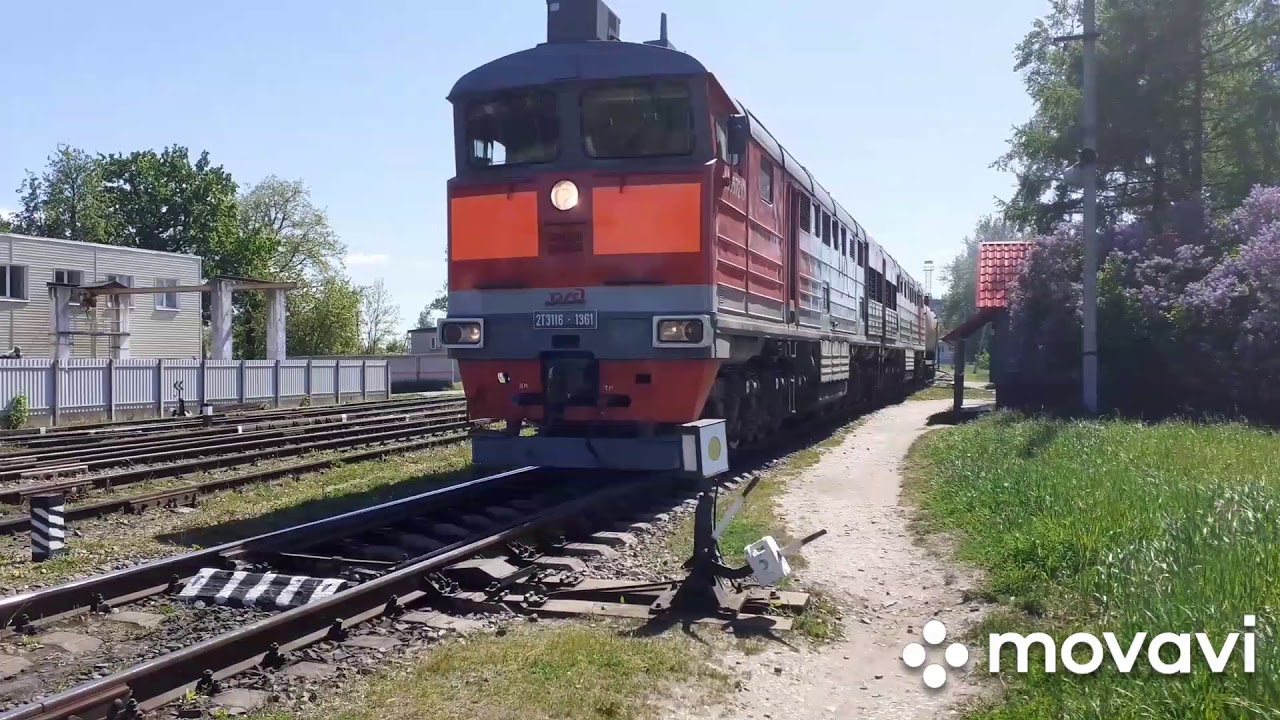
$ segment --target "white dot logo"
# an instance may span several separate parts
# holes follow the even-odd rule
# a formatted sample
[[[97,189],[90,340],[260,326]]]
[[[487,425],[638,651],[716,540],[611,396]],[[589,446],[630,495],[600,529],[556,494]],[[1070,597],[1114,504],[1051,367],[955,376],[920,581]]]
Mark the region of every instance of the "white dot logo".
[[[926,648],[919,643],[912,642],[905,646],[902,652],[902,661],[909,667],[915,669],[925,665],[927,658]],[[923,682],[929,689],[940,689],[947,681],[947,668],[934,662],[923,669]],[[931,619],[923,628],[923,638],[928,645],[939,646],[947,639],[947,627],[940,621]],[[944,659],[947,666],[958,669],[968,663],[969,655],[967,647],[959,643],[953,643],[945,648]]]

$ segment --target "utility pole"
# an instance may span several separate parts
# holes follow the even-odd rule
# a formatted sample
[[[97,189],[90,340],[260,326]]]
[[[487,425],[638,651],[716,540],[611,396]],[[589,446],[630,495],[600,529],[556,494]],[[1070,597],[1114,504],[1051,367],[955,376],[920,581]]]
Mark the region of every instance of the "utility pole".
[[[1083,110],[1083,138],[1080,161],[1083,178],[1083,233],[1084,255],[1083,280],[1083,365],[1082,369],[1083,401],[1086,411],[1091,415],[1098,414],[1097,295],[1098,246],[1097,241],[1097,92],[1095,0],[1083,0],[1083,76],[1082,80]]]
[[[1071,185],[1079,184],[1083,190],[1083,273],[1082,399],[1085,410],[1092,415],[1098,414],[1097,294],[1096,288],[1098,263],[1097,224],[1097,89],[1096,44],[1099,35],[1096,29],[1095,0],[1083,0],[1083,34],[1054,38],[1060,42],[1083,40],[1082,95],[1082,140],[1078,163],[1068,173],[1067,180]]]

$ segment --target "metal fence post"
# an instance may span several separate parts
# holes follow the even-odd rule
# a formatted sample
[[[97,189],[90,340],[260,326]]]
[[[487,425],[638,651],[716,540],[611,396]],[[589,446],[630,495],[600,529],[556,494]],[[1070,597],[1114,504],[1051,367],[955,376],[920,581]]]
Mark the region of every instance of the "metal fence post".
[[[386,399],[391,399],[391,371],[390,362],[384,359],[384,390]]]
[[[157,417],[164,417],[164,358],[157,359],[155,367],[156,371],[156,375],[155,390],[156,394],[155,399],[155,412]]]
[[[281,360],[277,358],[274,362],[273,375],[273,407],[279,408],[281,405]]]
[[[243,404],[246,400],[246,370],[247,360],[240,360],[237,369],[237,402]]]
[[[199,375],[197,385],[199,406],[202,408],[207,404],[207,388],[206,390],[207,380],[206,366],[207,360],[201,357],[198,373]]]
[[[367,359],[362,359],[361,364],[360,391],[362,400],[367,400]]]
[[[341,383],[341,359],[335,360],[334,384],[335,404],[339,404],[342,402]]]
[[[306,361],[304,382],[303,387],[305,397],[310,399],[313,393],[312,388],[312,361],[309,357]]]
[[[58,426],[60,419],[61,401],[60,384],[60,380],[62,361],[58,359],[54,359],[50,366],[52,377],[50,396],[50,403],[51,421],[53,426]]]
[[[105,399],[107,406],[108,421],[116,421],[116,391],[115,358],[109,358],[105,369],[106,389],[106,395]]]

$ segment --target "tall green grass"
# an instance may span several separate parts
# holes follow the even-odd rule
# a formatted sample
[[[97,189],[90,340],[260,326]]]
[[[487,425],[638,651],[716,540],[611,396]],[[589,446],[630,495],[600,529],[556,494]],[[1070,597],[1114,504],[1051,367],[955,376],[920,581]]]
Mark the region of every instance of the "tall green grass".
[[[1223,675],[1210,673],[1193,639],[1192,675],[1163,676],[1151,671],[1143,655],[1132,673],[1120,676],[1108,659],[1093,675],[1046,674],[1040,650],[1032,651],[1032,675],[1012,674],[1013,652],[1005,650],[1001,679],[1009,685],[996,703],[970,711],[970,717],[985,720],[1064,718],[1076,720],[1280,718],[1280,661],[1276,609],[1280,604],[1280,435],[1236,425],[1166,424],[1152,427],[1128,422],[1068,422],[1027,419],[1003,412],[971,424],[929,435],[912,451],[913,493],[923,510],[922,530],[956,534],[961,556],[985,570],[985,592],[1006,605],[980,628],[974,642],[985,649],[988,632],[1048,632],[1060,644],[1071,632],[1114,632],[1124,647],[1141,630],[1150,638],[1159,632],[1206,632],[1217,647],[1231,632],[1241,632],[1244,614],[1257,614],[1257,665],[1254,674],[1243,673],[1243,637]]]

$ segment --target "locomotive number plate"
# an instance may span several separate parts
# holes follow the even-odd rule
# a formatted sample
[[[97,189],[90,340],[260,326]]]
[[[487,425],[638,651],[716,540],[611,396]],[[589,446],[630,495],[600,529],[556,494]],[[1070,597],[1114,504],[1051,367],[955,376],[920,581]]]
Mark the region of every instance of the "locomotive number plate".
[[[597,314],[595,310],[588,311],[568,311],[534,312],[534,329],[597,329]]]

